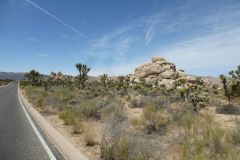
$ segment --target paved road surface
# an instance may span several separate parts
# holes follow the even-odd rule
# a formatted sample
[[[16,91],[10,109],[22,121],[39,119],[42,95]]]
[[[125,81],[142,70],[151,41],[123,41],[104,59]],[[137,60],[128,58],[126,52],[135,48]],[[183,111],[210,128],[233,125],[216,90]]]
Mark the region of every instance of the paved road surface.
[[[38,138],[24,112],[18,98],[18,87],[17,83],[12,83],[5,87],[0,87],[0,160],[50,160],[49,156],[43,147],[43,146]],[[61,157],[59,155],[55,157]],[[62,158],[55,158],[60,159]]]

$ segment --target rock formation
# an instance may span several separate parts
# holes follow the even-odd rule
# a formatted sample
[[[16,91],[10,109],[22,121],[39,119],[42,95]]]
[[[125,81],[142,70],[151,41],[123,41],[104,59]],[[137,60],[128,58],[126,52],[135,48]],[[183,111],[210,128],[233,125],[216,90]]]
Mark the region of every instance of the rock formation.
[[[159,57],[152,57],[152,59],[150,63],[148,63],[141,65],[137,68],[135,70],[134,75],[133,73],[130,77],[130,81],[133,82],[139,82],[143,81],[147,83],[147,84],[158,85],[164,85],[168,88],[171,88],[176,80],[183,78],[187,80],[193,81],[196,79],[195,78],[191,76],[187,76],[182,70],[177,70],[175,64],[172,63],[167,61],[163,58]]]

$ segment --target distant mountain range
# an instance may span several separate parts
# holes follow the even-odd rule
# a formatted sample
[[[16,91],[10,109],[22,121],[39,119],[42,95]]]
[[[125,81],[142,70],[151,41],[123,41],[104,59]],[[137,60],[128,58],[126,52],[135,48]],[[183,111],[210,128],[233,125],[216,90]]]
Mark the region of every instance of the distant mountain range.
[[[0,79],[7,79],[19,81],[17,80],[23,80],[24,78],[24,74],[26,73],[21,72],[17,73],[13,72],[0,72]]]
[[[25,76],[25,72],[16,72],[18,73],[14,72],[0,72],[0,79],[8,79],[17,81],[25,79],[24,74]],[[93,76],[89,76],[89,80],[93,81],[97,79],[97,78]],[[49,76],[47,75],[43,75],[44,78],[46,78]]]
[[[23,72],[17,72],[19,73],[13,72],[0,72],[0,79],[6,79],[15,80],[17,81],[25,79],[24,76],[25,73]],[[218,77],[214,77],[209,76],[205,77],[200,77],[203,78],[207,79],[213,83],[217,84],[221,84],[220,79]],[[89,80],[92,81],[97,80],[97,77],[91,76],[89,76]],[[49,76],[45,75],[43,76],[46,78]]]

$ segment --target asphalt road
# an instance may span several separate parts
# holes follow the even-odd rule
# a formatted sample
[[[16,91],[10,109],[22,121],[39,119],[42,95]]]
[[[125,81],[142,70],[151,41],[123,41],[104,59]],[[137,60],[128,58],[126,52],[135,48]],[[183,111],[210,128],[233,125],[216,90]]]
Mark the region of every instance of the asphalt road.
[[[14,82],[5,87],[0,87],[0,160],[50,160],[49,156],[43,146],[33,129],[23,110],[23,109],[19,101],[18,94],[18,85]],[[56,152],[55,159],[62,159],[61,155],[59,155],[58,151],[54,148],[52,152]],[[42,134],[43,139],[46,141],[48,146],[54,146],[51,144],[49,145],[47,138]],[[39,132],[43,134],[41,130]]]

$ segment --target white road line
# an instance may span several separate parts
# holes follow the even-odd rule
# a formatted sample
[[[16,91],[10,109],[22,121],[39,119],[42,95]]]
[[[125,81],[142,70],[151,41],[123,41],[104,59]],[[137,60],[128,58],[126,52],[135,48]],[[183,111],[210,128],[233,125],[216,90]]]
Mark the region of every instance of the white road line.
[[[24,112],[28,119],[33,129],[41,143],[43,147],[47,153],[50,159],[51,160],[56,160],[55,156],[54,155],[45,141],[37,129],[30,117],[23,104],[20,98],[19,93],[20,92],[19,87],[19,83],[18,86],[18,98],[22,107],[22,108],[24,111]]]

